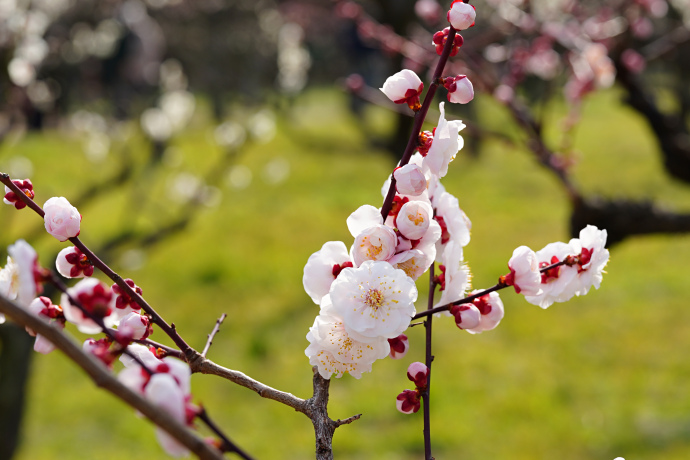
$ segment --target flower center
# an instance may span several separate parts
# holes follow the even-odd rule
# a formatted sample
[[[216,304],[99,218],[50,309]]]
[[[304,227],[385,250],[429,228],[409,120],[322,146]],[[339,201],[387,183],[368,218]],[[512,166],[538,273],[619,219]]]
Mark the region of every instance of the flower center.
[[[365,294],[364,301],[366,305],[374,310],[378,310],[382,305],[384,300],[384,296],[381,292],[376,289],[371,289]]]
[[[415,224],[417,226],[424,222],[424,218],[420,213],[413,215],[412,214],[408,215],[408,220],[409,220]]]

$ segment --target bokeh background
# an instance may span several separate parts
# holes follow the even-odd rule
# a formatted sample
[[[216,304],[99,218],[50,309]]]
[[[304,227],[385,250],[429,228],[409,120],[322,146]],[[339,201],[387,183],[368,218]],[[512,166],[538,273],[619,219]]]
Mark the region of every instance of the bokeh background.
[[[400,156],[411,126],[411,116],[377,92],[387,76],[407,66],[424,77],[434,62],[431,34],[443,27],[445,6],[432,0],[313,1],[129,0],[0,0],[0,170],[33,181],[39,205],[52,196],[66,196],[83,214],[81,238],[123,276],[135,279],[148,301],[198,349],[222,312],[229,314],[209,354],[210,359],[301,397],[311,396],[311,369],[304,353],[307,332],[319,310],[303,291],[301,280],[305,260],[328,240],[352,241],[344,221],[361,204],[381,205],[381,186]],[[690,10],[677,1],[594,2],[494,0],[476,4],[479,18],[447,74],[468,73],[477,95],[467,107],[446,107],[450,117],[466,121],[465,144],[443,182],[473,222],[472,240],[465,253],[476,289],[493,285],[516,246],[525,244],[536,250],[553,241],[568,241],[574,229],[592,223],[608,229],[616,241],[601,289],[544,311],[509,292],[502,294],[507,316],[496,330],[473,336],[457,329],[451,319],[435,321],[432,426],[434,456],[439,459],[690,459],[690,361],[690,314],[687,301],[690,215],[687,60]],[[98,388],[58,352],[45,356],[30,352],[31,342],[16,325],[0,325],[0,459],[165,459],[148,422]],[[335,432],[334,448],[337,459],[415,459],[423,456],[421,414],[404,416],[395,410],[395,396],[410,385],[405,374],[409,362],[423,359],[423,330],[409,329],[411,351],[403,361],[381,360],[359,380],[346,376],[331,383],[331,418],[363,414],[362,419]],[[192,394],[243,449],[260,459],[313,458],[313,430],[307,417],[214,376],[195,375]],[[25,238],[38,249],[42,265],[50,268],[61,245],[44,232],[38,216],[0,207],[0,257],[17,238]],[[436,125],[437,111],[429,115],[426,130]],[[428,285],[423,278],[419,284],[421,300]],[[87,338],[69,327],[78,341]],[[167,343],[158,331],[152,338]]]

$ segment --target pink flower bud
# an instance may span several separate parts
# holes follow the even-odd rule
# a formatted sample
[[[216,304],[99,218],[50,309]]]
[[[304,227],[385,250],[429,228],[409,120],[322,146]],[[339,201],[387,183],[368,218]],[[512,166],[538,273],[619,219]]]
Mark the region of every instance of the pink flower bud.
[[[134,340],[141,340],[146,338],[150,335],[152,331],[148,317],[143,316],[136,312],[129,313],[120,320],[117,331],[117,339],[120,344],[125,345]]]
[[[68,247],[60,251],[56,259],[56,267],[58,272],[63,276],[67,278],[79,278],[88,277],[93,275],[94,267],[87,257],[75,246],[73,247]]]
[[[436,46],[436,51],[438,55],[441,55],[447,41],[448,36],[450,31],[450,27],[447,27],[441,31],[435,33],[432,39],[432,45]],[[459,34],[455,34],[453,46],[451,49],[450,56],[455,56],[458,52],[459,48],[463,45],[464,41],[463,37]]]
[[[409,348],[409,342],[408,338],[404,333],[394,338],[389,338],[388,340],[390,347],[390,354],[389,356],[393,359],[399,359],[405,356]]]
[[[451,7],[447,14],[447,19],[454,29],[459,30],[464,30],[475,25],[476,12],[474,6],[465,3],[461,0],[455,0],[451,5]]]
[[[420,167],[414,164],[408,164],[395,170],[393,174],[396,181],[397,192],[403,195],[418,196],[422,194],[427,188],[427,183],[426,178]]]
[[[419,98],[424,86],[420,78],[412,71],[408,69],[403,70],[389,77],[380,89],[389,99],[397,104],[407,103],[410,108],[416,111],[421,107]]]
[[[426,388],[428,382],[429,370],[427,366],[423,363],[419,362],[414,362],[409,365],[407,373],[408,379],[415,383],[416,387],[420,389]]]
[[[70,238],[78,236],[80,232],[80,228],[81,216],[76,208],[70,204],[66,198],[62,197],[53,197],[46,201],[43,207],[45,214],[44,218],[46,231],[63,243]]]
[[[469,79],[464,75],[459,75],[455,77],[449,77],[444,79],[444,86],[448,91],[448,100],[453,103],[465,104],[473,100],[474,96],[473,86]]]
[[[419,395],[417,390],[411,390],[407,389],[398,395],[396,399],[396,406],[399,411],[405,414],[416,413],[420,409],[421,403],[420,405]]]
[[[526,246],[520,246],[514,250],[513,255],[509,261],[508,265],[510,269],[510,273],[504,277],[506,285],[512,285],[515,289],[516,293],[521,293],[528,296],[538,295],[541,291],[541,283],[542,277],[539,266],[539,261],[535,253],[531,249]]]
[[[454,316],[457,327],[461,329],[471,329],[475,328],[479,325],[481,318],[481,313],[477,307],[473,304],[464,304],[460,305],[455,305],[450,309],[450,313]]]
[[[133,299],[122,289],[116,284],[112,284],[112,290],[116,297],[115,305],[117,309],[123,310],[128,307],[135,311],[141,310],[141,306]],[[134,281],[128,278],[124,280],[128,286],[130,286],[135,292],[141,296],[143,293],[142,289],[134,283]]]
[[[5,204],[13,205],[18,210],[23,208],[27,205],[7,186],[5,186],[5,193],[3,200]],[[35,195],[34,196],[33,186],[29,178],[24,180],[13,180],[12,182],[28,197],[33,199]]]

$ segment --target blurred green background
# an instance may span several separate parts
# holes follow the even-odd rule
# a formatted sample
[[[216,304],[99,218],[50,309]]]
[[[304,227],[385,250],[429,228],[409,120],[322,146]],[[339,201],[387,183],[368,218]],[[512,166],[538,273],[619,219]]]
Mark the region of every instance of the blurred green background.
[[[511,292],[502,293],[507,315],[496,330],[474,336],[459,331],[448,317],[435,322],[432,421],[434,456],[439,459],[614,459],[687,459],[690,455],[690,400],[685,387],[690,375],[686,268],[690,236],[633,238],[613,248],[601,290],[542,311]],[[242,189],[222,181],[222,199],[202,210],[187,230],[138,255],[138,264],[113,256],[113,268],[140,284],[148,301],[195,346],[201,348],[217,316],[229,314],[210,352],[210,359],[303,398],[311,395],[311,369],[304,354],[306,333],[318,311],[301,287],[302,268],[309,255],[330,239],[352,243],[344,219],[361,204],[380,204],[380,186],[393,167],[390,156],[369,146],[347,110],[342,92],[328,88],[312,88],[297,99],[289,116],[275,112],[276,135],[267,143],[244,146],[233,165],[246,167],[253,179]],[[567,202],[554,179],[525,152],[497,141],[488,141],[476,159],[461,151],[443,182],[473,221],[472,240],[465,253],[477,288],[493,285],[515,247],[524,243],[536,250],[555,240],[567,240]],[[165,458],[148,423],[97,387],[60,354],[34,355],[23,438],[17,459],[128,459]],[[587,101],[575,148],[600,154],[583,156],[573,172],[585,191],[624,196],[651,197],[683,210],[690,206],[689,191],[665,178],[646,127],[632,112],[612,104],[620,95],[613,89]],[[410,385],[405,375],[408,362],[423,359],[423,330],[415,327],[409,331],[411,351],[403,361],[381,360],[359,381],[347,376],[332,382],[330,412],[334,419],[363,413],[361,420],[336,430],[334,446],[337,459],[411,459],[423,456],[421,414],[403,416],[394,409],[395,395]],[[313,431],[307,417],[214,376],[194,375],[192,387],[195,401],[203,403],[233,440],[257,458],[313,458]],[[52,130],[39,135],[29,135],[0,147],[0,159],[24,157],[36,167],[32,178],[39,204],[52,195],[71,197],[96,178],[110,176],[114,154],[103,163],[86,162],[78,139]],[[157,185],[132,184],[144,197],[141,211],[153,226],[174,204],[163,184],[182,170],[202,175],[222,153],[211,139],[207,106],[202,99],[190,127],[169,146],[180,160],[155,171]],[[82,241],[95,248],[128,220],[132,189],[128,187],[104,194],[98,202],[82,208]],[[43,225],[32,212],[3,209],[3,238],[9,241]],[[490,130],[512,126],[504,110],[487,98],[478,97],[478,123]],[[393,129],[395,115],[383,109],[369,106],[363,115],[373,131],[383,135]],[[129,144],[137,169],[147,162],[147,144],[133,128]],[[62,246],[47,235],[34,240],[44,266]],[[557,129],[564,111],[555,103],[550,128]],[[277,160],[286,172],[277,181],[268,171]],[[420,299],[428,282],[420,280]],[[159,332],[151,338],[164,341]]]

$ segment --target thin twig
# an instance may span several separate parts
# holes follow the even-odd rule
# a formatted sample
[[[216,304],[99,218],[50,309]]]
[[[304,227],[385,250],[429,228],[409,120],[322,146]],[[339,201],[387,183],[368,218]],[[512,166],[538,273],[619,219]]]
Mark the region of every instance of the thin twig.
[[[432,352],[432,323],[433,315],[428,315],[424,323],[425,327],[425,363],[428,370],[427,381],[427,385],[421,395],[424,406],[423,409],[423,415],[424,427],[423,432],[424,438],[425,460],[432,460],[431,447],[430,414],[430,400],[431,366],[434,358]],[[436,266],[432,263],[429,270],[429,293],[428,297],[427,310],[432,310],[433,306],[434,296],[437,283],[436,283],[434,274]]]
[[[204,348],[202,352],[201,351],[201,356],[206,357],[207,353],[209,350],[215,336],[219,331],[221,325],[227,316],[224,312],[216,322],[215,325],[211,333],[207,335],[208,339]]]
[[[224,452],[228,452],[235,453],[242,458],[246,460],[254,460],[251,456],[245,452],[240,448],[226,436],[212,420],[208,415],[206,409],[202,406],[197,416],[201,420],[222,440],[221,450]]]

